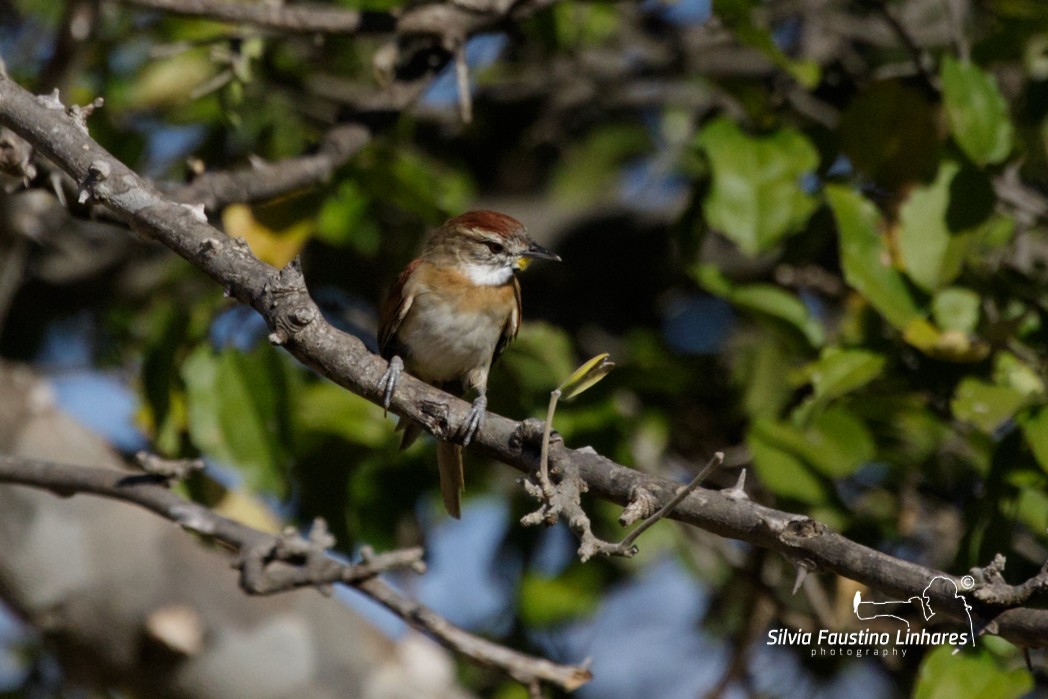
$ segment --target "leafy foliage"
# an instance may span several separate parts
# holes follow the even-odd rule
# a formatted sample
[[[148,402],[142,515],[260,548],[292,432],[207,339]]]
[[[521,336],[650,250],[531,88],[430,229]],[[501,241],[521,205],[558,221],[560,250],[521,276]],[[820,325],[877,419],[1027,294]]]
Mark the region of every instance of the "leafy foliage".
[[[375,307],[428,228],[471,206],[507,207],[565,259],[560,269],[535,267],[522,277],[525,324],[491,374],[491,410],[515,417],[543,416],[549,395],[584,358],[610,351],[617,370],[556,414],[562,438],[641,469],[677,478],[721,448],[752,469],[747,489],[755,499],[816,517],[862,543],[959,575],[1003,552],[1012,582],[1034,574],[1048,551],[1048,429],[1045,186],[1048,181],[1048,77],[1043,2],[770,3],[753,0],[714,0],[715,26],[689,4],[597,2],[560,2],[519,23],[493,67],[473,70],[475,121],[465,126],[431,94],[415,111],[372,107],[386,80],[371,60],[382,44],[369,38],[286,36],[114,6],[104,13],[96,43],[61,89],[82,104],[103,93],[107,105],[89,121],[93,136],[131,165],[162,179],[181,181],[187,156],[213,170],[310,153],[337,119],[360,119],[376,132],[366,148],[324,182],[269,202],[227,205],[214,219],[273,265],[301,255],[311,290],[335,324],[373,343]],[[139,374],[139,425],[154,450],[171,456],[207,456],[229,488],[280,500],[296,522],[324,515],[344,550],[415,543],[424,536],[437,479],[428,440],[402,453],[382,409],[320,379],[265,343],[266,330],[237,315],[183,265],[137,247],[118,264],[67,285],[46,277],[45,238],[30,281],[15,300],[2,347],[8,356],[34,356],[50,331],[78,309],[98,322],[98,361],[120,362]],[[757,609],[769,608],[768,627],[823,623],[829,606],[791,594],[789,576],[761,552],[717,545],[663,525],[650,533],[652,550],[684,560],[713,601],[703,623],[742,659],[766,630],[749,628]],[[538,570],[539,539],[509,525],[499,556],[525,564],[500,583],[513,592],[500,632],[521,640],[591,619],[614,584],[631,579],[645,561],[565,563],[554,573]],[[920,696],[1018,696],[1032,687],[1013,648],[953,656],[944,647],[881,669],[892,691]],[[60,24],[58,3],[22,0],[10,25],[0,26],[0,48],[12,76],[31,85],[48,60],[28,48]],[[503,470],[468,455],[468,495],[488,493],[509,502],[513,520],[531,506]],[[820,592],[845,610],[832,621],[851,622],[844,582],[822,575]],[[478,670],[469,680],[481,694],[510,693]],[[593,506],[596,527],[615,532],[617,512]],[[848,669],[799,658],[811,678]],[[921,42],[916,59],[883,13]],[[396,7],[398,2],[370,1],[339,6]],[[738,472],[727,469],[713,485],[731,485]],[[217,485],[190,484],[205,499]]]

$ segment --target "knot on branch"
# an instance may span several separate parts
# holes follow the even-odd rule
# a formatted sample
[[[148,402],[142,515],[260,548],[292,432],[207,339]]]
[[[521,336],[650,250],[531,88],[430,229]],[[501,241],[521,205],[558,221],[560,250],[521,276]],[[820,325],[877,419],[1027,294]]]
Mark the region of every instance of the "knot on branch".
[[[205,205],[202,203],[195,204],[181,203],[180,206],[187,210],[195,222],[200,223],[208,223],[208,221],[205,210]]]
[[[423,399],[416,404],[421,417],[418,421],[427,429],[440,439],[448,440],[454,438],[456,430],[452,428],[449,418],[449,406],[446,402]]]
[[[393,568],[408,568],[419,573],[424,572],[423,551],[419,546],[376,555],[369,549],[362,550],[362,561],[357,564],[346,563],[331,557],[327,551],[336,543],[323,518],[316,518],[307,537],[303,537],[293,528],[288,528],[278,537],[270,538],[242,552],[233,565],[241,570],[240,585],[247,593],[260,595],[271,594],[301,587],[314,587],[325,594],[329,594],[333,583],[357,584]]]
[[[95,160],[89,165],[87,173],[78,186],[78,203],[82,205],[93,199],[103,201],[109,198],[111,191],[106,183],[111,173],[111,166],[105,160]]]
[[[205,238],[200,244],[198,248],[198,254],[205,256],[214,256],[218,252],[222,245],[222,241],[216,238]]]
[[[796,545],[805,540],[818,537],[827,533],[828,528],[822,523],[807,517],[798,517],[787,522],[781,533],[780,538],[783,542],[792,545]]]
[[[88,130],[86,122],[87,118],[91,116],[95,110],[101,108],[104,104],[104,98],[100,97],[96,97],[91,103],[83,106],[77,105],[70,105],[66,112],[71,118],[75,127],[84,135],[88,135]],[[54,93],[54,99],[58,99],[57,88]]]
[[[36,101],[45,108],[51,110],[63,110],[70,118],[75,128],[84,135],[88,135],[86,120],[95,110],[104,106],[104,98],[98,96],[90,103],[86,105],[71,105],[67,108],[61,101],[58,88],[54,88],[48,95],[36,95]]]
[[[509,441],[509,445],[512,450],[518,454],[523,453],[527,449],[532,449],[536,455],[539,453],[544,435],[544,423],[536,418],[527,418],[520,422],[512,434]]]
[[[143,451],[138,451],[135,456],[136,463],[147,473],[164,479],[169,482],[175,482],[184,480],[194,473],[203,469],[206,465],[202,459],[168,459]]]
[[[270,278],[263,287],[266,308],[274,330],[269,336],[269,341],[276,345],[284,345],[303,329],[319,317],[320,313],[310,298],[301,269],[300,261],[296,258]]]
[[[639,483],[631,488],[629,496],[629,502],[618,519],[619,524],[624,527],[629,526],[639,521],[646,519],[655,513],[658,508],[658,499],[654,493]]]
[[[51,110],[65,110],[65,105],[61,102],[58,88],[54,88],[48,95],[40,95],[36,96],[36,101],[45,108]]]
[[[293,527],[288,527],[277,537],[244,551],[234,565],[240,568],[242,589],[253,594],[269,594],[305,585],[316,585],[324,593],[332,581],[319,579],[318,574],[324,567],[324,562],[328,560],[325,551],[336,543],[323,518],[315,518],[307,538],[302,537]]]

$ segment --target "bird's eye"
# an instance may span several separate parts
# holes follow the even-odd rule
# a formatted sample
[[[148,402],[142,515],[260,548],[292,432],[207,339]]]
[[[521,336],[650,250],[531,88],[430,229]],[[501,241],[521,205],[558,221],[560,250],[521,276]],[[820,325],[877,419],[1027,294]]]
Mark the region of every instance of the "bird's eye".
[[[501,254],[504,250],[504,244],[494,241],[489,241],[487,240],[482,242],[489,250],[493,254]]]

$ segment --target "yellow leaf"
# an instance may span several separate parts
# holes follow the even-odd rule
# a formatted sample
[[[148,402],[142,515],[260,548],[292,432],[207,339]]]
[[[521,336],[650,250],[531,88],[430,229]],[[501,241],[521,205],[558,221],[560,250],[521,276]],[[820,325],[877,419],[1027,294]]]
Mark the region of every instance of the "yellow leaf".
[[[975,363],[983,360],[988,356],[990,349],[987,343],[981,339],[956,330],[942,330],[924,319],[917,319],[907,324],[903,337],[906,342],[932,358],[958,363]]]
[[[259,221],[251,207],[243,204],[231,204],[222,211],[222,220],[225,231],[231,237],[240,237],[246,241],[254,254],[263,261],[277,267],[283,267],[297,256],[313,232],[314,222],[310,219],[300,219],[280,230],[271,229]]]
[[[239,490],[232,489],[226,491],[220,500],[213,508],[216,513],[245,525],[270,533],[277,534],[282,530],[282,524],[280,520],[260,498]]]

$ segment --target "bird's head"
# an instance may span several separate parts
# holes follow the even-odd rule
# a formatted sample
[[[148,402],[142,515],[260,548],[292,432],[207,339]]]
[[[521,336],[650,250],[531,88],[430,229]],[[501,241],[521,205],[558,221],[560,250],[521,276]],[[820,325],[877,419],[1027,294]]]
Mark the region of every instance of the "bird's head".
[[[489,210],[479,210],[465,213],[449,220],[433,235],[428,244],[424,256],[439,264],[452,264],[458,267],[478,285],[496,285],[506,283],[515,271],[525,269],[533,258],[560,261],[560,257],[541,246],[531,238],[522,223],[507,215]]]

